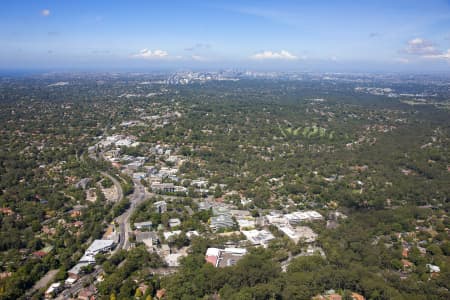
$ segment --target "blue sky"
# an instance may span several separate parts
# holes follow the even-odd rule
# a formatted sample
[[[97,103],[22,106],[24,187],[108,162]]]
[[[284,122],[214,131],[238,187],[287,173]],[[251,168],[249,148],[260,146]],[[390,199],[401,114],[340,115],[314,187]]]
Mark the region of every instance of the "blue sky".
[[[319,71],[450,71],[450,1],[435,0],[343,1],[336,0],[284,1],[176,1],[110,0],[106,1],[86,0],[59,0],[55,1],[33,0],[1,0],[0,5],[0,69],[93,69],[104,70],[124,69],[195,68],[201,69],[229,67],[276,70]]]

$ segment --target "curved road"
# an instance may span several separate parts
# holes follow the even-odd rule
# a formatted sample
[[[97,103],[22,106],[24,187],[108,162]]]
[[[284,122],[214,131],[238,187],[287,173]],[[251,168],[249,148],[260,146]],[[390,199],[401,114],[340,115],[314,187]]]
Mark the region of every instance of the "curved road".
[[[101,171],[100,173],[104,176],[110,179],[113,183],[115,187],[118,194],[117,198],[115,202],[120,202],[123,198],[123,190],[121,185],[119,181],[109,174],[105,172]]]

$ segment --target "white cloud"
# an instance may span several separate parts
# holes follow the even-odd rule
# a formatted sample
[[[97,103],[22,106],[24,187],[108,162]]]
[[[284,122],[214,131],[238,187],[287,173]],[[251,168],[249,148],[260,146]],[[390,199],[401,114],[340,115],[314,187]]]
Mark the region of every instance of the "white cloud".
[[[41,15],[45,17],[51,16],[50,15],[51,13],[49,9],[44,9],[41,11]]]
[[[169,56],[168,52],[163,50],[157,49],[155,50],[143,49],[138,53],[131,56],[136,58],[151,59],[157,59],[168,58]]]
[[[421,38],[414,38],[408,42],[403,52],[407,54],[419,56],[420,58],[431,59],[437,59],[446,60],[450,61],[450,49],[448,49],[446,53],[437,48],[432,42],[425,40]]]
[[[204,49],[210,49],[211,47],[211,45],[207,43],[198,43],[194,45],[195,46],[185,48],[184,50],[187,51],[192,51]]]
[[[191,56],[192,60],[199,61],[207,61],[207,58],[204,57],[199,55],[193,55]]]
[[[280,52],[264,51],[259,53],[256,53],[250,57],[253,59],[261,60],[268,59],[279,59],[290,60],[294,60],[298,59],[298,57],[285,50],[281,50]]]
[[[450,49],[448,49],[447,52],[443,52],[435,54],[426,55],[423,57],[434,59],[440,59],[449,60],[450,62]]]
[[[398,63],[406,64],[409,63],[409,59],[400,57],[401,58],[395,58],[394,61]]]
[[[432,42],[425,40],[421,38],[415,38],[407,42],[407,46],[405,47],[404,52],[408,54],[415,55],[423,56],[430,55],[434,55],[439,54],[440,51],[438,50]]]

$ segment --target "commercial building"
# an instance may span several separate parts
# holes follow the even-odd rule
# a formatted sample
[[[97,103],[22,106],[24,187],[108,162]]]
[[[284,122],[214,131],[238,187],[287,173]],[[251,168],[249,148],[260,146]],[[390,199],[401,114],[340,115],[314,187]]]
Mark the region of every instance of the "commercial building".
[[[212,217],[210,219],[210,227],[214,230],[216,230],[224,228],[229,228],[233,226],[235,224],[231,216],[229,215],[218,215],[220,216]]]
[[[227,207],[222,205],[218,206],[217,205],[212,207],[212,211],[214,216],[210,218],[210,227],[214,230],[231,227],[235,225],[235,221],[233,220],[231,212]]]
[[[302,240],[308,243],[314,242],[317,238],[317,235],[311,228],[304,226],[295,227],[295,228],[288,225],[282,225],[277,227],[280,230],[296,243]]]
[[[136,172],[134,173],[133,174],[133,179],[136,180],[141,180],[146,178],[147,176],[147,174],[143,172]]]
[[[255,227],[256,221],[255,223],[255,218],[251,217],[245,217],[243,218],[236,218],[236,220],[239,226],[240,230],[251,229]]]
[[[92,264],[95,263],[95,256],[99,253],[104,253],[109,251],[112,250],[115,244],[114,240],[94,240],[87,250],[85,252],[83,256],[79,261],[81,263],[88,263]]]
[[[206,262],[210,263],[216,267],[223,267],[232,266],[236,264],[240,259],[242,259],[245,254],[247,254],[247,250],[243,248],[227,248],[223,249],[215,248],[208,248],[206,252],[205,257]]]
[[[323,216],[319,213],[315,211],[309,210],[311,211],[299,211],[284,215],[284,217],[290,224],[294,225],[303,222],[321,220],[323,219]]]
[[[232,215],[230,210],[227,208],[223,206],[215,206],[211,209],[213,210],[213,215],[216,216],[223,215],[227,215],[231,216]]]
[[[175,192],[175,187],[173,183],[164,183],[154,182],[156,183],[152,183],[151,186],[152,191],[157,192],[171,193]]]
[[[156,181],[151,184],[151,186],[150,186],[153,192],[172,193],[183,193],[187,192],[187,189],[185,187],[181,186],[176,186],[172,183],[161,183]]]
[[[112,240],[94,240],[87,250],[86,250],[85,254],[91,254],[95,255],[99,253],[103,253],[109,251],[113,248],[114,244],[114,241]]]
[[[254,245],[260,245],[264,247],[267,247],[270,241],[274,239],[275,239],[274,235],[270,232],[266,230],[258,230],[254,229],[256,230],[242,231],[242,232],[250,242]]]

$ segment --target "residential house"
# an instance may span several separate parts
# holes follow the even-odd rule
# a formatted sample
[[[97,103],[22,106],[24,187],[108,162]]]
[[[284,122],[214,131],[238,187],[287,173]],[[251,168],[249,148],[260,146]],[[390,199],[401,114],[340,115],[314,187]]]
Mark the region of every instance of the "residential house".
[[[153,205],[155,208],[156,212],[160,214],[166,212],[167,210],[167,203],[164,201],[158,201],[153,204]]]
[[[136,241],[137,242],[142,242],[149,248],[151,248],[155,246],[159,243],[159,238],[156,232],[152,231],[147,232],[143,232],[137,231],[136,233],[135,231]]]
[[[169,219],[169,227],[172,228],[177,227],[181,225],[181,220],[178,218],[173,218]]]
[[[46,290],[44,295],[45,299],[52,299],[57,293],[61,291],[63,287],[62,286],[60,282],[56,282],[58,283],[52,283],[47,290]]]
[[[95,299],[95,296],[97,292],[97,290],[94,285],[91,285],[87,287],[82,289],[78,294],[78,295],[77,299],[82,300],[91,300]]]
[[[166,240],[167,240],[174,236],[181,234],[181,230],[174,230],[176,231],[164,232],[163,235],[165,239]]]
[[[79,279],[81,277],[83,268],[88,266],[90,264],[88,263],[78,263],[68,271],[68,279],[72,279],[74,281],[72,283]]]
[[[203,202],[199,202],[198,205],[198,207],[200,211],[203,210],[208,210],[212,208],[212,204],[210,202],[204,201]]]

